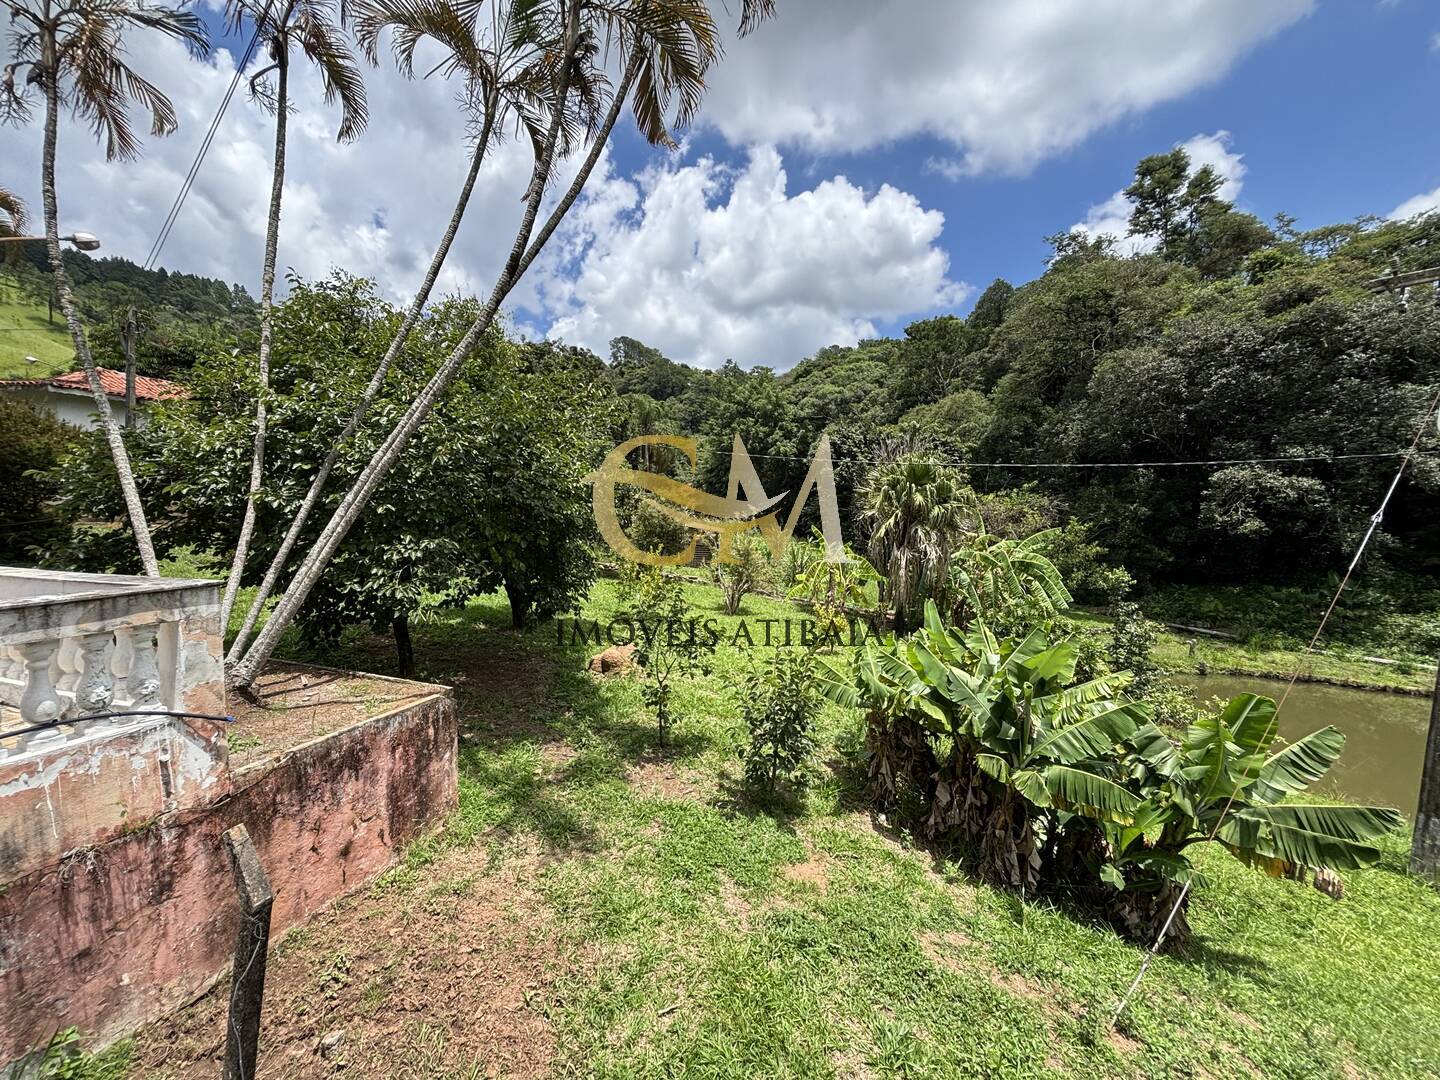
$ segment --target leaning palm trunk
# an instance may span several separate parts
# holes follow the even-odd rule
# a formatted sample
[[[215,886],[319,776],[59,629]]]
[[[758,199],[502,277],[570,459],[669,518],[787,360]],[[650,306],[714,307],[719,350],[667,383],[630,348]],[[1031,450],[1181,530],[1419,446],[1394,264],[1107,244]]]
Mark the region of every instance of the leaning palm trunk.
[[[287,128],[287,93],[288,57],[282,52],[276,76],[276,125],[272,181],[261,282],[260,327],[257,370],[258,384],[251,468],[244,511],[240,531],[220,609],[220,625],[222,634],[228,625],[241,581],[254,529],[257,497],[263,478],[268,412],[269,367],[273,330],[273,295],[285,167]]]
[[[230,686],[246,694],[287,627],[291,623],[341,543],[375,491],[399,459],[416,429],[428,416],[490,326],[499,307],[576,200],[599,158],[640,65],[638,48],[590,150],[568,189],[531,243],[531,235],[551,169],[569,85],[569,63],[565,66],[546,141],[535,165],[522,219],[510,254],[486,304],[456,348],[415,399],[342,500],[250,648],[230,670]],[[566,54],[573,56],[577,41],[579,3],[571,4]]]
[[[144,572],[147,576],[158,577],[159,571],[150,532],[120,427],[116,422],[93,360],[76,307],[68,274],[64,268],[59,238],[55,172],[59,103],[59,74],[53,37],[48,37],[44,49],[46,60],[43,77],[46,110],[42,155],[42,197],[47,253],[50,260],[56,295],[86,376],[112,456]]]
[[[458,231],[489,144],[493,127],[494,103],[487,112],[458,201],[444,235],[402,324],[372,376],[357,406],[317,472],[262,581],[226,657],[227,663],[233,664],[240,658],[259,617],[311,513],[320,500],[329,477],[342,452],[385,383],[389,371],[421,316]]]

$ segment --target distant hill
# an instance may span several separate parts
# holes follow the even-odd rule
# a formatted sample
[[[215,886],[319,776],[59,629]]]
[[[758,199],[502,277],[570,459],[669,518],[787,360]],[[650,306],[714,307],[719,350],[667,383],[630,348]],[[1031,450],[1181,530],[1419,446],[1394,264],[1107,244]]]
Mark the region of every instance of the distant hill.
[[[48,319],[46,304],[34,302],[17,284],[0,277],[0,378],[38,378],[69,370],[74,358],[74,351],[68,331],[59,310],[55,310],[53,323]],[[26,357],[34,357],[39,362],[29,363]]]
[[[244,288],[220,280],[158,268],[150,271],[120,257],[93,258],[83,253],[66,251],[65,260],[92,352],[100,364],[117,367],[122,364],[121,330],[128,310],[133,304],[141,327],[136,359],[140,374],[168,377],[181,376],[199,353],[220,341],[235,343],[253,332],[257,305]],[[52,290],[42,245],[27,245],[21,258],[10,265],[0,265],[0,377],[43,376],[70,369],[74,363],[73,349],[58,307],[50,319],[47,302]],[[26,356],[34,356],[38,362],[28,364]]]

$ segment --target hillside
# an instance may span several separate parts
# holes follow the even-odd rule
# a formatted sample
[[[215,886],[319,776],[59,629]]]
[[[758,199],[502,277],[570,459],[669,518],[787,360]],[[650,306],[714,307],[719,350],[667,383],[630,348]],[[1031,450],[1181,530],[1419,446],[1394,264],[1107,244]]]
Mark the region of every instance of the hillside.
[[[40,377],[69,370],[73,360],[74,350],[60,313],[56,311],[54,323],[48,320],[45,304],[38,305],[23,296],[18,289],[0,282],[0,378]],[[39,363],[27,363],[26,356],[36,357]]]

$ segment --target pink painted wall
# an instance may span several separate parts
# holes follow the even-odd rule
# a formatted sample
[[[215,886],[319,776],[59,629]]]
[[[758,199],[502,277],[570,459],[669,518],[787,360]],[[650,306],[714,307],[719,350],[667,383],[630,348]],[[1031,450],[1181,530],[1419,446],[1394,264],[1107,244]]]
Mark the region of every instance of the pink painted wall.
[[[231,873],[219,836],[237,823],[247,826],[275,892],[271,934],[277,936],[337,898],[368,882],[391,864],[399,847],[442,822],[456,804],[457,730],[453,703],[447,691],[298,748],[273,765],[234,776],[234,789],[210,804],[169,812],[140,829],[78,851],[6,884],[0,902],[0,1063],[19,1057],[58,1029],[74,1025],[107,1041],[175,1008],[207,988],[230,962],[238,913]]]

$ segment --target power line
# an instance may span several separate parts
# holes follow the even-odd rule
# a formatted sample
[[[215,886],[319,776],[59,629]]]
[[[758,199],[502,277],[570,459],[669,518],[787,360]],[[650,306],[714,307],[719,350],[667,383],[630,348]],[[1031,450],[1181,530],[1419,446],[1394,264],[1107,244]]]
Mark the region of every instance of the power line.
[[[162,226],[143,265],[146,270],[153,269],[191,189],[245,70],[252,58],[261,33],[262,24],[274,0],[268,0],[255,23],[255,30],[240,62],[237,66],[231,81]]]
[[[948,460],[926,459],[926,464],[958,468],[1079,469],[1195,467],[1255,464],[1303,463],[1308,462],[1329,463],[1357,460],[1380,460],[1440,453],[1440,449],[1418,450],[1412,451],[1393,451],[1327,455],[1288,455],[1271,457],[1105,462],[1037,462]],[[896,459],[837,458],[834,462],[836,469],[851,465],[873,465],[892,464]],[[808,463],[812,458],[796,455],[748,454],[753,459],[778,460]],[[733,450],[727,448],[716,453],[733,454]]]

